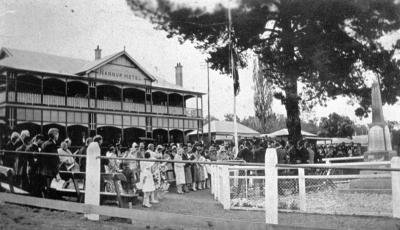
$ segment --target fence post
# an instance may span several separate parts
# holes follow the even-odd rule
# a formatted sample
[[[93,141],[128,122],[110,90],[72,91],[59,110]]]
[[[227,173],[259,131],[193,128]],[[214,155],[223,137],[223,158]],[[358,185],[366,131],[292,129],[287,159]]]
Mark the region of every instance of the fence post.
[[[215,188],[213,182],[214,184],[214,165],[210,165],[210,179],[209,177],[210,182],[210,186],[211,186],[210,190],[211,194],[213,194],[214,196],[215,192]]]
[[[277,162],[277,153],[275,148],[267,148],[265,155],[265,220],[267,224],[278,224],[278,171],[276,166]]]
[[[100,162],[101,160],[97,158],[100,157],[100,148],[98,142],[91,142],[87,150],[86,166],[85,187],[85,204],[95,205],[99,206],[100,204]],[[84,216],[90,220],[94,220],[99,221],[99,214],[87,213]]]
[[[221,187],[220,183],[221,171],[221,167],[222,166],[218,165],[216,167],[216,174],[215,179],[216,177],[215,183],[216,187],[215,185],[216,191],[214,195],[215,199],[215,200],[219,201],[220,199],[220,193]]]
[[[222,176],[223,174],[222,187],[223,191],[222,195],[221,200],[223,204],[223,208],[226,209],[230,209],[230,179],[228,167],[229,167],[228,165],[224,165],[222,168]]]
[[[400,172],[398,171],[392,171],[391,174],[392,174],[391,179],[392,177],[392,209],[393,217],[396,218],[400,218]],[[400,157],[393,157],[391,160],[391,168],[400,168]]]
[[[298,168],[298,174],[299,192],[299,205],[300,211],[306,211],[306,192],[305,175],[305,169],[303,168]]]

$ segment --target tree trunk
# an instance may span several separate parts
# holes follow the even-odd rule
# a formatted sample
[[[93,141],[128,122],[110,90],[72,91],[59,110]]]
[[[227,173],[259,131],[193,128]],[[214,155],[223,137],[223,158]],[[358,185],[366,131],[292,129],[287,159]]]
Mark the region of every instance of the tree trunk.
[[[300,118],[299,99],[297,91],[297,82],[299,71],[297,63],[296,65],[293,40],[295,36],[291,21],[290,12],[286,11],[290,9],[291,1],[282,0],[281,5],[281,11],[280,13],[282,18],[281,22],[282,30],[282,43],[283,52],[285,59],[282,64],[282,70],[286,84],[284,88],[286,96],[284,102],[287,114],[287,118],[286,123],[289,134],[288,138],[291,143],[295,145],[301,138],[301,127]]]
[[[300,118],[299,99],[297,93],[297,82],[295,82],[293,87],[287,88],[285,91],[286,95],[285,106],[287,114],[287,118],[286,123],[289,134],[288,138],[289,142],[295,145],[296,145],[299,140],[301,140],[301,125]]]

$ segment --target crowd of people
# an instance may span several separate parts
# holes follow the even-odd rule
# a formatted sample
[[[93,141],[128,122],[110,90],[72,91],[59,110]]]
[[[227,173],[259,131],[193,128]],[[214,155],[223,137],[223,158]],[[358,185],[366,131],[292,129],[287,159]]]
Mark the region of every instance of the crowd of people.
[[[295,145],[289,142],[266,139],[248,139],[240,141],[239,152],[235,154],[233,143],[225,143],[221,145],[213,143],[207,147],[203,142],[167,144],[161,145],[150,143],[146,146],[145,142],[133,143],[130,148],[122,147],[118,144],[101,148],[101,155],[108,157],[101,160],[101,171],[105,173],[121,173],[127,178],[118,185],[123,193],[134,194],[141,190],[143,194],[143,206],[151,208],[151,203],[157,203],[170,189],[170,185],[173,181],[176,187],[176,192],[180,194],[209,188],[211,176],[210,165],[201,162],[218,161],[237,161],[261,163],[265,163],[265,153],[267,148],[277,148],[278,163],[322,163],[322,158],[335,157],[357,156],[361,155],[361,146],[352,144],[346,146],[344,143],[336,146],[330,145],[316,145],[307,141],[300,141]],[[28,130],[24,130],[19,133],[13,132],[7,144],[1,149],[5,150],[0,163],[5,166],[13,168],[16,173],[15,184],[28,191],[35,196],[46,197],[50,196],[52,182],[62,180],[66,182],[64,186],[71,185],[70,178],[61,178],[59,171],[86,172],[86,158],[81,156],[88,155],[88,149],[91,143],[95,143],[100,147],[102,143],[102,137],[98,135],[92,138],[87,138],[84,146],[73,152],[71,150],[71,140],[67,138],[59,142],[59,131],[55,127],[48,131],[47,141],[42,135],[36,135],[32,139]],[[111,181],[102,181],[102,187],[105,191],[112,192],[116,189]],[[40,152],[45,153],[54,153],[51,155],[31,154]]]

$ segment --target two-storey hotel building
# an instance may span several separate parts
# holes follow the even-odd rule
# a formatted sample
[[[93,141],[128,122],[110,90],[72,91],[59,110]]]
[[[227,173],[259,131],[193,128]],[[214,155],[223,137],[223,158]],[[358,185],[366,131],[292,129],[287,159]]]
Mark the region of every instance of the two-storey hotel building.
[[[95,52],[95,60],[90,61],[9,48],[1,48],[0,55],[0,140],[3,144],[12,131],[30,130],[32,136],[41,133],[45,135],[50,128],[55,127],[60,130],[60,138],[70,137],[74,145],[81,145],[86,137],[98,134],[102,135],[107,145],[120,142],[127,146],[133,142],[145,138],[151,138],[159,143],[172,142],[185,142],[185,134],[194,131],[202,133],[202,93],[186,89],[182,85],[182,66],[179,62],[176,67],[175,84],[168,82],[160,77],[152,75],[125,51],[101,58],[101,51],[98,46]],[[187,108],[188,99],[192,102],[194,108]]]

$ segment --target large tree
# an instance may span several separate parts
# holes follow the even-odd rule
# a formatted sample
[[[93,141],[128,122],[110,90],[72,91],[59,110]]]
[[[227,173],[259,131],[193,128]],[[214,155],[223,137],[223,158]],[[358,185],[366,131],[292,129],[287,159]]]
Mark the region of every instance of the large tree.
[[[352,137],[355,131],[355,127],[354,122],[350,120],[350,118],[346,116],[342,116],[336,113],[332,113],[327,117],[325,117],[321,118],[320,125],[321,131],[318,136],[333,137]]]
[[[219,4],[212,10],[205,8],[196,8],[183,4],[177,4],[167,0],[127,0],[133,11],[156,24],[158,29],[167,31],[170,37],[178,37],[180,41],[192,41],[199,48],[208,52],[211,67],[227,73],[229,69],[229,53],[230,41],[233,41],[241,65],[245,66],[246,53],[250,51],[256,53],[265,67],[266,74],[283,92],[275,96],[286,106],[287,116],[287,126],[289,130],[289,139],[294,142],[301,138],[300,107],[305,104],[312,105],[316,103],[325,104],[327,98],[343,95],[358,99],[361,107],[355,112],[359,115],[365,115],[370,105],[370,90],[365,83],[363,72],[370,70],[380,77],[383,103],[396,103],[396,94],[400,88],[400,78],[399,63],[394,60],[393,56],[400,43],[388,49],[384,49],[380,42],[381,36],[400,29],[400,6],[393,0],[235,0],[232,5],[232,40],[230,40],[227,31],[227,7]],[[299,94],[299,87],[303,87],[303,95]]]
[[[272,83],[269,79],[265,74],[265,71],[262,64],[256,57],[253,64],[253,72],[254,92],[254,96],[255,116],[258,120],[261,126],[262,133],[267,133],[270,127],[274,125],[269,122],[275,115],[272,110],[273,96],[274,93]]]

